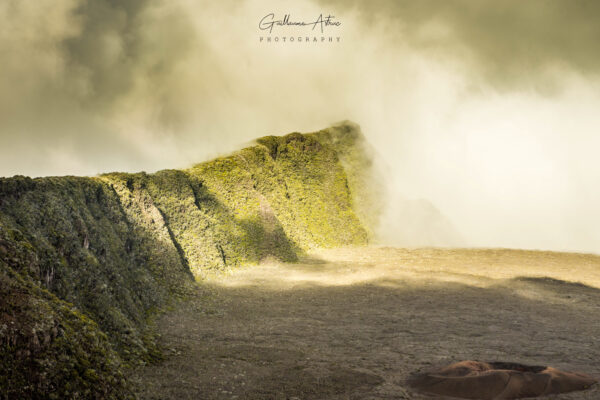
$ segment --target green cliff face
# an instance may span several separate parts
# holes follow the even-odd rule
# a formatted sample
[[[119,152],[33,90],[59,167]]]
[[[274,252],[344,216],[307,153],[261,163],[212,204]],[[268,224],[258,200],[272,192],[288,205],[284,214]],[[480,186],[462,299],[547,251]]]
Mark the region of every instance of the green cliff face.
[[[371,165],[367,147],[357,126],[347,123],[315,133],[263,137],[254,145],[231,155],[196,165],[186,170],[166,170],[151,174],[112,173],[93,178],[66,177],[33,179],[22,177],[0,179],[0,387],[7,398],[79,397],[84,398],[125,398],[131,396],[121,370],[129,365],[148,362],[160,356],[148,327],[149,317],[172,301],[184,297],[203,276],[240,265],[257,263],[266,258],[292,261],[311,248],[366,244],[369,238],[370,206],[375,203],[368,176]]]

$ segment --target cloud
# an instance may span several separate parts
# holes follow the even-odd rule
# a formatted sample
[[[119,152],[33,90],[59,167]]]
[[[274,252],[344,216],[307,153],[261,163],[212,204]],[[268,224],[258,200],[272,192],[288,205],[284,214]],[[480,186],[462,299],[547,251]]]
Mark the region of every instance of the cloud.
[[[80,173],[100,173],[98,166],[106,166],[110,160],[115,161],[114,168],[139,168],[147,158],[165,148],[170,136],[184,124],[201,93],[195,78],[210,66],[210,51],[204,47],[184,11],[176,4],[162,0],[124,1],[98,0],[71,0],[27,2],[8,0],[0,3],[0,52],[7,55],[0,65],[0,144],[28,155],[27,166],[21,173],[40,174],[60,173],[64,165],[53,163],[48,170],[41,169],[47,156],[68,149],[74,153],[63,159],[80,158],[81,163],[68,165],[88,165]],[[19,172],[24,166],[9,156],[0,163],[3,171]],[[45,161],[62,159],[52,156]]]
[[[600,3],[592,0],[535,0],[525,1],[515,0],[493,1],[459,0],[374,0],[370,1],[354,0],[321,0],[322,5],[336,9],[353,10],[367,26],[385,25],[388,34],[396,40],[406,41],[419,50],[461,61],[469,67],[473,77],[481,79],[479,84],[490,84],[500,90],[519,90],[532,87],[541,92],[552,93],[560,86],[560,78],[565,69],[596,78],[600,70],[600,53],[597,48],[600,37],[600,25],[595,22],[600,14]]]
[[[0,9],[0,175],[95,174],[114,170],[135,171],[182,167],[234,149],[259,136],[320,129],[345,118],[358,122],[386,166],[385,181],[392,196],[385,229],[389,238],[405,238],[394,244],[453,244],[459,236],[467,246],[496,246],[599,251],[600,235],[600,190],[593,184],[600,179],[597,157],[600,96],[598,77],[600,53],[596,51],[600,26],[595,20],[600,3],[592,1],[369,0],[243,1],[169,0],[3,0]],[[343,24],[331,31],[342,37],[341,43],[259,43],[259,19],[270,12],[308,20],[330,12]]]

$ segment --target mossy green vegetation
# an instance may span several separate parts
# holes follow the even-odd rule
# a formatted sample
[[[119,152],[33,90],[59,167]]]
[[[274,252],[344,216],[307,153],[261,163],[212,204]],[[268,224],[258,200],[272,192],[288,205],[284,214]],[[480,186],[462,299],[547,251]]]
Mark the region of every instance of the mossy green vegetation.
[[[280,137],[271,136],[258,139],[255,145],[185,170],[166,170],[151,174],[112,173],[93,178],[61,177],[31,179],[24,177],[0,179],[0,293],[2,304],[0,317],[1,389],[11,398],[45,398],[49,396],[92,398],[126,398],[131,396],[121,370],[135,364],[150,362],[160,356],[148,322],[150,317],[174,300],[184,298],[204,275],[269,258],[293,262],[304,252],[313,248],[366,244],[370,240],[366,204],[373,204],[373,195],[368,193],[368,175],[371,165],[367,147],[357,125],[345,123],[310,135],[295,133]]]
[[[353,210],[372,239],[374,235],[374,230],[377,226],[383,210],[386,193],[382,178],[381,172],[375,164],[375,152],[362,134],[359,126],[349,121],[345,122],[317,132],[312,135],[321,143],[334,148],[346,175],[353,204]]]
[[[0,379],[1,397],[7,399],[41,399],[134,398],[128,385],[123,374],[122,361],[113,349],[106,335],[100,330],[95,322],[72,305],[59,299],[54,295],[33,282],[29,276],[19,273],[0,261],[0,295],[3,301],[0,305],[1,320],[0,325]]]

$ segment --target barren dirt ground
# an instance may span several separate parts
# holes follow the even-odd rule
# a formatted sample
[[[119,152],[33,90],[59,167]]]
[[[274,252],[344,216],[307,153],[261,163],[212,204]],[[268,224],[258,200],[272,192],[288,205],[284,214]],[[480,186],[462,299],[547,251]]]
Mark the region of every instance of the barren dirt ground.
[[[243,268],[205,282],[197,297],[162,316],[158,323],[163,343],[169,354],[165,361],[136,371],[140,397],[146,399],[416,399],[430,398],[410,391],[404,380],[413,372],[461,360],[504,361],[543,365],[600,376],[600,256],[509,250],[464,250],[367,248],[320,251],[298,264],[266,263],[260,266]],[[559,399],[600,399],[600,388],[597,384],[589,390],[552,397]]]

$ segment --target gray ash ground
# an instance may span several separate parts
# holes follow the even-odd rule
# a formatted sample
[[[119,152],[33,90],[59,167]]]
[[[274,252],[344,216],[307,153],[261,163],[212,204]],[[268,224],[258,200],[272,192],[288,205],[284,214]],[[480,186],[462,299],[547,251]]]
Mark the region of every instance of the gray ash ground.
[[[503,360],[531,365],[547,365],[566,371],[578,371],[600,377],[600,257],[591,255],[508,250],[494,250],[359,248],[322,251],[297,264],[266,263],[259,266],[243,268],[205,282],[194,299],[163,315],[157,323],[168,355],[165,361],[134,371],[141,399],[426,399],[430,397],[411,391],[406,382],[411,374],[462,360]],[[600,384],[587,390],[548,397],[555,399],[600,399]]]

